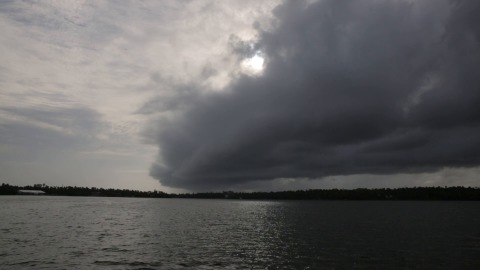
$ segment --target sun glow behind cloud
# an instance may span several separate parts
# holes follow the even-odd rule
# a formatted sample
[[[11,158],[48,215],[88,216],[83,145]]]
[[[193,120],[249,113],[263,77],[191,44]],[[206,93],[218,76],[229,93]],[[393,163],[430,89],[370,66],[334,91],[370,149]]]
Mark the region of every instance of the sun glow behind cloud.
[[[241,64],[242,71],[245,73],[249,75],[260,75],[262,74],[265,67],[265,59],[261,52],[257,52],[251,57],[243,60]]]

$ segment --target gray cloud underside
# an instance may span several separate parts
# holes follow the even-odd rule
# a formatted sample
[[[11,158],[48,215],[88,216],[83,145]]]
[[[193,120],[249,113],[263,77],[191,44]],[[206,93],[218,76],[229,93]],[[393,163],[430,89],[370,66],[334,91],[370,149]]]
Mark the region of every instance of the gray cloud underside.
[[[72,149],[88,143],[101,127],[100,125],[101,121],[98,113],[90,109],[82,107],[74,108],[51,108],[47,107],[42,109],[28,108],[4,108],[0,109],[0,113],[6,113],[11,116],[12,121],[4,123],[0,126],[0,145],[7,146],[5,145],[18,146],[27,149],[31,154],[36,153],[40,150],[57,149]]]
[[[224,92],[190,96],[178,117],[158,122],[156,132],[152,137],[160,149],[158,159],[151,168],[151,175],[160,180],[163,185],[193,189],[230,186],[248,181],[267,180],[282,178],[319,178],[332,175],[409,173],[433,171],[446,167],[467,167],[480,165],[480,30],[480,1],[332,1],[308,4],[297,1],[286,2],[275,10],[275,29],[261,33],[258,45],[267,57],[267,67],[261,77],[243,76],[237,79]],[[175,104],[185,104],[182,100],[170,100]]]

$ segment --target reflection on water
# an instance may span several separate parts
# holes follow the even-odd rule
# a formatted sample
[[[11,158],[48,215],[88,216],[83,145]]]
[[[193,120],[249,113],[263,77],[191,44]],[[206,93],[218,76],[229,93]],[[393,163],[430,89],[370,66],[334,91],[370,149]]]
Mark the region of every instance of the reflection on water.
[[[367,269],[375,268],[416,269],[480,269],[480,204],[476,202],[359,202],[325,201],[274,202],[252,201],[164,199],[1,196],[0,201],[0,269],[22,269],[26,268],[45,269],[278,269]]]

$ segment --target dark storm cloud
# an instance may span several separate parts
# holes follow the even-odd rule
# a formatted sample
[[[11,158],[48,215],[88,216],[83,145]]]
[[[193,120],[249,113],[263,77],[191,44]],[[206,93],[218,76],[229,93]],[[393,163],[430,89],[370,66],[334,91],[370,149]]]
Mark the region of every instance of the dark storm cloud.
[[[189,97],[188,104],[178,116],[159,121],[154,140],[158,143],[160,150],[157,162],[152,166],[151,175],[160,180],[163,185],[195,189],[230,186],[248,181],[282,178],[316,178],[333,175],[344,175],[364,173],[381,174],[434,171],[444,167],[480,166],[480,75],[480,1],[342,1],[334,0],[309,4],[298,1],[286,2],[275,10],[275,29],[268,32],[262,32],[257,45],[267,57],[267,67],[261,77],[244,76],[234,81],[226,91]],[[183,104],[182,100],[168,100],[169,104]]]

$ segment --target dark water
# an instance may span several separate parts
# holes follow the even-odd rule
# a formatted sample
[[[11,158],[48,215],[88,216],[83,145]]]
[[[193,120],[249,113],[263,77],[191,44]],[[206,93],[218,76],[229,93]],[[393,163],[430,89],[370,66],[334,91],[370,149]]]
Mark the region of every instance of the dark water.
[[[480,269],[480,202],[389,202],[327,201],[276,202],[217,200],[156,199],[18,196],[0,196],[0,269],[387,269]]]

